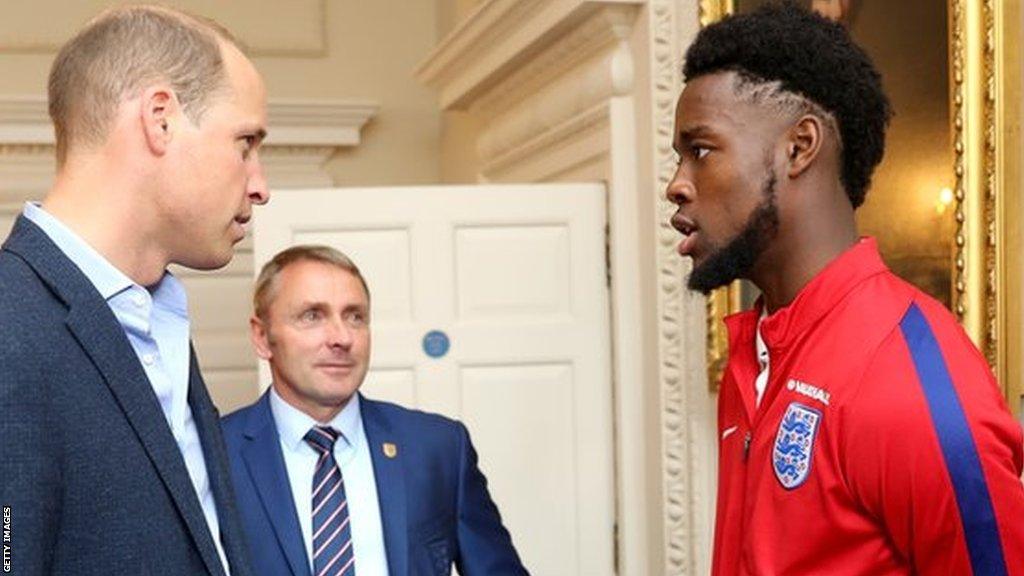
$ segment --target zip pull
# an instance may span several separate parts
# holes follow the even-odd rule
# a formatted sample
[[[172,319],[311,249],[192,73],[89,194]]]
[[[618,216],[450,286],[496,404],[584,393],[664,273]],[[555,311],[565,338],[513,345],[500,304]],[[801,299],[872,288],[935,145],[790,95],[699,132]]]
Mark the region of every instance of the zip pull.
[[[748,459],[752,436],[750,431],[747,431],[744,438],[743,451],[743,460],[745,463]]]

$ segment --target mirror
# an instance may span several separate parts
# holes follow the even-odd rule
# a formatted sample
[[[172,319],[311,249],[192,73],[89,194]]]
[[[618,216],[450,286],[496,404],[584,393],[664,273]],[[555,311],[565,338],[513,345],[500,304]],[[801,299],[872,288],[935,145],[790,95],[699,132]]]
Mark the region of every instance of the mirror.
[[[1016,412],[1020,408],[1019,263],[1007,254],[1018,236],[1020,175],[1020,108],[1019,7],[1011,0],[977,3],[955,0],[939,4],[932,0],[882,2],[875,0],[803,0],[806,5],[844,24],[877,65],[896,114],[888,130],[885,158],[876,171],[864,205],[856,213],[861,234],[876,237],[884,260],[894,272],[950,307],[988,358]],[[727,339],[721,317],[748,307],[757,289],[744,281],[715,292],[708,300],[708,372],[710,385],[715,389],[726,359]],[[730,13],[750,11],[767,0],[704,0],[701,5],[703,25]],[[1006,33],[998,45],[984,43],[998,31]]]

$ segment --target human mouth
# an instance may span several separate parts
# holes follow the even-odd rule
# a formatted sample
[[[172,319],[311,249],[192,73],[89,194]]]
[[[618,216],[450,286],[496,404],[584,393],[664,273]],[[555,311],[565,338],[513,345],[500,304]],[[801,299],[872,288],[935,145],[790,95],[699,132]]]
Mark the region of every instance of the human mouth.
[[[244,238],[248,230],[248,224],[251,219],[251,214],[237,215],[233,220],[232,227],[235,229],[237,240]]]
[[[347,362],[322,362],[315,365],[317,368],[328,371],[335,372],[341,371],[342,372],[346,372],[351,370],[355,367],[355,363]]]
[[[683,235],[683,238],[678,245],[677,250],[680,255],[694,257],[694,252],[696,248],[697,238],[699,233],[697,225],[690,219],[677,212],[672,218],[670,222],[673,227]]]

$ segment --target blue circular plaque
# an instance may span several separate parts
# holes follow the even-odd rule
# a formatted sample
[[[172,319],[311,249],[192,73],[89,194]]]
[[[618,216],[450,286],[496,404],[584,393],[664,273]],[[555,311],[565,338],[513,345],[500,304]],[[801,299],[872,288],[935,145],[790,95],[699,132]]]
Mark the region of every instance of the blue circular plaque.
[[[422,345],[425,353],[432,358],[440,358],[446,355],[450,348],[450,340],[445,332],[437,330],[433,330],[424,335]]]

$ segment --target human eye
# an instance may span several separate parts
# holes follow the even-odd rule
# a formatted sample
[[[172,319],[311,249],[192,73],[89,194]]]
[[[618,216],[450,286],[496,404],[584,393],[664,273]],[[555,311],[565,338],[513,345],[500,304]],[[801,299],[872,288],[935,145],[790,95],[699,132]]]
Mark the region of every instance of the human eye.
[[[257,136],[249,134],[251,135],[244,135],[239,138],[242,157],[247,158],[255,148],[258,142]]]
[[[684,141],[674,148],[676,155],[677,166],[689,161],[698,161],[703,160],[712,149],[710,145],[703,143],[697,143]]]
[[[368,323],[368,316],[364,311],[358,310],[353,310],[345,313],[345,321],[350,326],[358,328],[366,326]]]
[[[244,160],[248,160],[260,147],[266,136],[266,132],[261,129],[255,129],[238,133],[236,140],[241,155]]]
[[[311,308],[302,311],[298,316],[298,320],[302,323],[315,323],[323,317],[322,311],[316,308]]]

